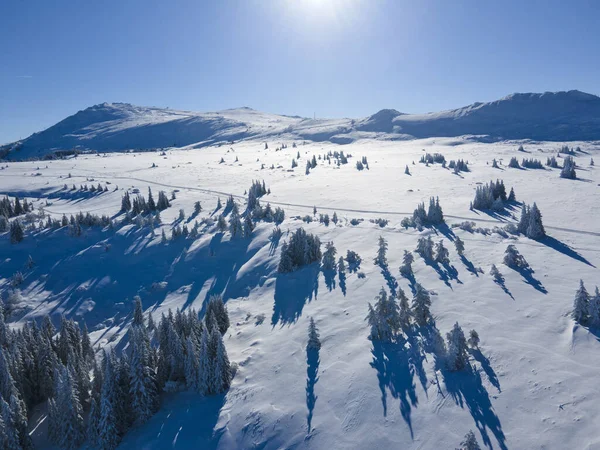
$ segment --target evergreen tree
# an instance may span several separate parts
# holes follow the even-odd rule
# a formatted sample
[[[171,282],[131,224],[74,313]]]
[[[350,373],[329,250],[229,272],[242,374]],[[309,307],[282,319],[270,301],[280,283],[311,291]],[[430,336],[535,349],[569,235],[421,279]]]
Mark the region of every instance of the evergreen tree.
[[[148,197],[147,206],[149,211],[152,212],[156,211],[157,207],[155,202],[153,198],[152,192],[150,187],[148,187]]]
[[[583,280],[580,280],[580,284],[575,296],[573,309],[572,316],[574,320],[580,323],[586,323],[588,318],[589,310],[589,304],[590,302],[589,295],[584,285]]]
[[[413,315],[417,324],[420,326],[428,325],[427,324],[432,317],[430,311],[431,301],[430,297],[429,292],[422,287],[418,282],[415,287],[415,294],[413,298],[413,302],[412,307],[413,311]]]
[[[406,330],[410,327],[411,313],[410,307],[408,301],[408,299],[404,291],[400,288],[398,288],[397,296],[399,305],[399,324],[402,330]]]
[[[60,366],[56,380],[56,385],[55,389],[56,395],[53,411],[54,416],[51,421],[54,427],[53,436],[57,445],[63,449],[75,449],[79,447],[84,438],[84,428],[83,411],[78,397],[72,370],[64,366]]]
[[[457,253],[461,256],[463,256],[465,247],[464,246],[464,242],[457,236],[454,242]]]
[[[209,300],[206,310],[205,319],[207,324],[210,324],[214,318],[219,330],[220,334],[225,334],[230,324],[227,308],[223,301],[221,295],[212,295]]]
[[[519,253],[517,249],[513,244],[509,244],[505,251],[504,261],[503,259],[504,264],[513,269],[525,269],[529,267],[528,263],[523,256]]]
[[[479,347],[480,338],[476,330],[472,329],[469,334],[468,344],[471,348],[476,349]]]
[[[469,431],[465,436],[463,440],[460,444],[460,446],[457,450],[481,450],[481,448],[478,443],[473,431]]]
[[[100,413],[98,443],[98,448],[102,450],[112,450],[116,448],[120,440],[118,433],[117,416],[117,392],[115,368],[113,366],[114,362],[105,353],[104,371],[100,405]]]
[[[461,328],[457,321],[451,331],[447,335],[447,358],[448,368],[452,371],[458,371],[464,369],[468,364],[468,352],[467,341]]]
[[[387,241],[381,236],[380,235],[378,242],[378,249],[377,254],[374,260],[374,263],[379,266],[383,268],[383,267],[387,266],[387,259],[386,255],[388,246]]]
[[[313,318],[311,316],[308,331],[308,337],[307,350],[318,350],[322,347],[319,338],[319,333]]]
[[[408,277],[412,275],[412,263],[414,262],[414,258],[411,252],[404,250],[403,260],[403,264],[400,268],[400,272],[403,276]]]
[[[588,310],[590,323],[594,326],[600,326],[600,292],[597,286],[596,286],[594,295],[589,298],[589,306]]]
[[[336,259],[335,261],[336,250],[332,242],[328,242],[326,245],[326,249],[323,254],[322,261],[322,270],[326,272],[329,271],[336,271]]]
[[[448,249],[444,247],[443,242],[443,240],[440,240],[436,245],[436,254],[435,261],[440,264],[444,265],[449,264],[449,253]]]
[[[152,415],[155,410],[158,403],[158,395],[156,391],[156,382],[153,368],[150,363],[150,345],[147,330],[142,324],[132,326],[132,338],[131,343],[132,347],[129,367],[130,373],[130,387],[129,392],[131,400],[131,413],[135,424],[138,425],[145,423]]]
[[[10,223],[10,242],[14,244],[15,243],[17,243],[21,242],[24,238],[24,231],[23,227],[21,223],[17,218]]]
[[[370,336],[372,340],[378,340],[390,342],[399,331],[401,327],[400,311],[394,297],[388,295],[384,288],[382,287],[378,296],[375,297],[375,304],[374,308],[369,302],[369,313],[366,319],[371,327],[371,334]]]
[[[538,240],[546,236],[545,231],[542,222],[542,217],[540,212],[535,202],[534,202],[529,212],[529,221],[525,234],[531,239]]]
[[[427,238],[422,237],[418,239],[418,242],[416,252],[421,255],[421,257],[427,261],[432,261],[434,257],[433,252],[433,243],[432,239],[429,235]]]

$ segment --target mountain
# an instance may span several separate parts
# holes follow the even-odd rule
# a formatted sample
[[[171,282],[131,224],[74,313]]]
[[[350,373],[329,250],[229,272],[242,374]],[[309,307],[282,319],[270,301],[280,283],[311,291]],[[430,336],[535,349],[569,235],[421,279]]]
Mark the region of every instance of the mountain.
[[[464,135],[481,135],[495,140],[512,139],[526,139],[560,141],[600,139],[600,98],[579,91],[513,94],[493,102],[477,103],[457,109],[427,114],[405,114],[392,109],[384,109],[364,119],[313,119],[264,113],[248,108],[231,109],[218,112],[201,113],[150,107],[141,107],[123,103],[103,103],[78,112],[44,131],[36,133],[22,141],[3,147],[4,153],[15,159],[40,158],[52,153],[77,150],[84,151],[117,151],[171,147],[200,147],[216,143],[252,139],[271,139],[276,136],[292,139],[346,143],[362,138],[404,139],[434,137],[452,137]]]

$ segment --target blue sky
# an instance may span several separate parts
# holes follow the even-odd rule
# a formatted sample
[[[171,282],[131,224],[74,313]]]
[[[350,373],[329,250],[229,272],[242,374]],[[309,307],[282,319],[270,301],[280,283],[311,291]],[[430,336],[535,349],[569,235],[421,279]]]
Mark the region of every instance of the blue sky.
[[[204,111],[246,106],[269,112],[324,117],[363,117],[385,107],[407,112],[426,112],[463,106],[476,101],[490,101],[513,92],[537,92],[575,89],[600,94],[600,1],[548,1],[384,0],[186,0],[166,1],[145,0],[93,1],[3,0],[0,4],[0,144],[37,132],[88,106],[106,101]]]

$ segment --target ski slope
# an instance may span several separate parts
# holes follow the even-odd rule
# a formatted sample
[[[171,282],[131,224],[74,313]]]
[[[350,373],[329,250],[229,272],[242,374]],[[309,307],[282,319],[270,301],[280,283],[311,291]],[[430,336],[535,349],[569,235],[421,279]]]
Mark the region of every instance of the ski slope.
[[[431,138],[407,141],[358,139],[346,145],[323,142],[296,143],[282,135],[275,138],[251,140],[190,150],[170,149],[165,152],[103,153],[62,160],[11,162],[0,165],[0,193],[25,197],[55,217],[80,211],[117,215],[124,190],[176,190],[176,200],[161,215],[167,236],[182,207],[191,226],[194,201],[200,200],[204,209],[197,219],[214,215],[216,203],[231,194],[242,205],[253,179],[264,180],[272,192],[260,201],[286,210],[280,243],[269,240],[274,224],[260,223],[251,240],[235,239],[204,226],[198,240],[180,240],[162,245],[159,233],[129,225],[111,230],[89,230],[80,238],[69,237],[64,230],[38,232],[13,246],[5,235],[0,238],[0,289],[7,290],[11,277],[31,255],[37,266],[24,273],[23,309],[11,318],[15,326],[48,314],[57,319],[60,313],[87,320],[94,346],[124,348],[133,296],[140,294],[144,308],[156,317],[170,308],[199,309],[212,293],[223,293],[232,324],[225,337],[229,359],[239,365],[231,389],[223,396],[203,398],[188,392],[167,395],[159,412],[146,425],[130,431],[121,444],[121,449],[253,449],[392,448],[425,449],[454,448],[471,428],[482,446],[497,449],[600,449],[596,418],[600,412],[597,382],[600,331],[576,325],[569,315],[580,278],[591,292],[600,281],[599,171],[588,164],[592,157],[600,161],[600,147],[590,142],[569,142],[568,146],[579,146],[577,180],[560,179],[558,169],[534,170],[506,168],[511,156],[545,159],[565,144],[558,142],[524,142],[525,152],[517,152],[518,140],[486,144],[463,138]],[[398,272],[404,250],[415,250],[417,238],[430,234],[450,249],[451,268],[429,266],[415,254],[414,279],[432,292],[432,312],[443,337],[457,320],[465,331],[475,328],[481,337],[481,351],[471,353],[472,370],[454,373],[436,369],[428,338],[433,329],[410,333],[402,344],[375,345],[368,338],[367,307],[381,288],[396,284],[411,298],[411,283]],[[314,265],[284,276],[276,272],[281,244],[299,226],[336,246],[338,257],[353,249],[363,258],[358,273],[349,273],[343,289],[337,276],[331,281]],[[539,242],[490,231],[519,217],[518,208],[503,216],[468,210],[478,184],[499,178],[515,189],[517,200],[539,205],[549,237]],[[401,228],[400,221],[431,196],[439,196],[449,228],[419,230]],[[445,154],[446,159],[468,159],[470,172],[457,175],[437,164],[428,167],[418,162],[424,152]],[[501,264],[506,245],[515,244],[534,271],[521,274]],[[309,317],[314,317],[323,342],[318,361],[307,361],[305,349]],[[306,176],[306,160],[332,150],[352,154],[348,164],[339,166],[322,161]],[[380,235],[388,241],[389,275],[373,263]],[[109,192],[96,194],[65,191],[62,184],[98,184],[109,185]],[[298,217],[312,215],[315,205],[318,213],[338,214],[339,224],[303,223]],[[33,422],[32,435],[39,448],[48,448],[44,423]],[[468,219],[491,232],[468,232],[450,226]],[[495,263],[505,278],[504,286],[497,285],[488,272]],[[460,258],[451,243],[456,235],[465,242],[465,258]],[[355,162],[366,155],[370,169],[357,171]],[[378,217],[390,220],[383,228],[369,221]],[[291,170],[291,162],[300,152],[299,166]],[[491,168],[493,157],[503,163],[500,169]],[[351,219],[364,219],[356,226]]]

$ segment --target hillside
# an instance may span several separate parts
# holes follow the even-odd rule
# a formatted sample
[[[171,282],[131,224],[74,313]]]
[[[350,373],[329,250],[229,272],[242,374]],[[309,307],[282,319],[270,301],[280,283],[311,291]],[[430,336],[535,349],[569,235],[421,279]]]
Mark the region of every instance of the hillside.
[[[106,103],[90,107],[71,116],[46,130],[34,134],[21,142],[3,147],[10,150],[8,159],[38,159],[56,152],[85,151],[101,152],[181,147],[203,147],[213,144],[244,140],[308,140],[316,142],[327,141],[344,144],[367,138],[389,140],[476,135],[485,140],[525,139],[559,141],[600,139],[600,97],[576,91],[536,94],[513,94],[492,103],[476,103],[459,109],[429,114],[404,114],[392,109],[386,109],[363,119],[310,119],[263,113],[247,108],[234,109],[211,113],[200,113],[158,108],[141,107],[120,103]]]
[[[578,180],[559,178],[560,168],[508,169],[510,157],[542,159],[556,155],[563,143],[542,141],[518,151],[514,142],[482,143],[460,138],[390,141],[378,136],[386,130],[372,123],[405,120],[410,117],[390,110],[356,124],[356,133],[374,133],[377,137],[341,145],[325,141],[294,145],[292,138],[279,137],[285,148],[250,139],[230,145],[207,145],[202,151],[180,150],[89,155],[64,160],[4,163],[0,172],[0,192],[33,202],[35,213],[19,219],[38,224],[38,208],[55,220],[80,211],[110,216],[114,227],[85,227],[79,237],[70,234],[67,227],[27,230],[23,242],[10,244],[8,233],[0,233],[0,288],[4,299],[14,287],[13,274],[22,272],[21,300],[7,320],[14,329],[48,316],[58,325],[61,314],[87,324],[98,359],[104,349],[128,350],[133,298],[139,294],[145,312],[157,319],[170,309],[204,311],[211,294],[221,294],[229,311],[230,326],[223,338],[230,358],[237,368],[230,389],[224,394],[203,397],[187,390],[163,394],[161,409],[143,425],[132,427],[120,443],[120,449],[274,449],[371,448],[442,449],[456,447],[470,429],[484,449],[598,448],[600,440],[597,433],[599,328],[580,325],[571,318],[574,294],[582,278],[590,292],[600,283],[599,172],[589,161],[600,158],[598,145],[574,141]],[[411,325],[392,344],[369,340],[368,307],[382,287],[388,292],[403,290],[411,302],[418,282],[431,294],[433,320],[424,326]],[[345,272],[345,281],[313,264],[288,274],[277,271],[283,245],[300,226],[337,249],[336,259],[353,249],[363,258],[358,270]],[[230,193],[244,213],[248,190],[255,179],[264,180],[270,192],[259,201],[285,210],[280,239],[273,238],[274,223],[259,219],[250,237],[233,237],[229,230],[219,231],[215,222],[221,213],[232,219],[224,204]],[[481,337],[480,349],[469,351],[469,366],[463,371],[449,372],[434,339],[444,338],[457,321],[466,333],[475,328]],[[162,223],[151,226],[119,212],[124,193],[147,195],[148,188],[176,193],[170,207],[161,212]],[[515,190],[517,199],[500,212],[469,210],[477,186],[498,178]],[[548,236],[538,241],[503,230],[518,219],[522,203],[539,205]],[[417,229],[400,225],[422,200],[426,202],[438,195],[447,225]],[[294,118],[280,118],[237,109],[223,119],[238,124],[255,114],[261,116],[262,130],[274,127],[314,130],[325,124]],[[449,248],[449,264],[428,263],[415,252],[419,238],[430,237]],[[101,115],[80,125],[106,131],[116,123],[134,123],[134,106],[107,116]],[[36,448],[49,449],[45,406],[39,405],[29,423]],[[449,160],[468,160],[469,172],[455,172],[438,164],[419,164],[425,153],[441,153]],[[507,245],[514,243],[532,270],[513,270],[502,263]],[[306,354],[307,330],[311,316],[318,326],[322,346],[316,359]],[[145,123],[208,120],[161,110]],[[199,236],[170,239],[175,228],[184,224],[190,228],[199,220]],[[414,252],[413,278],[400,275],[404,250]],[[374,264],[380,236],[388,242],[387,267]],[[461,112],[466,117],[503,107],[509,99]],[[318,215],[335,213],[339,222],[320,223]],[[489,273],[495,263],[505,280],[496,283]],[[454,249],[458,237],[466,244],[463,258]],[[106,193],[83,190],[82,185],[107,187]],[[337,163],[340,150],[349,155],[347,164]],[[357,170],[356,161],[368,159],[368,169]],[[306,174],[305,165],[315,155],[316,165]],[[474,221],[474,229],[456,227],[465,221]],[[200,200],[203,210],[193,215],[195,202]],[[163,230],[169,242],[160,241]]]

